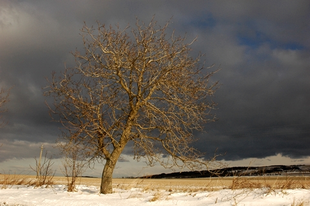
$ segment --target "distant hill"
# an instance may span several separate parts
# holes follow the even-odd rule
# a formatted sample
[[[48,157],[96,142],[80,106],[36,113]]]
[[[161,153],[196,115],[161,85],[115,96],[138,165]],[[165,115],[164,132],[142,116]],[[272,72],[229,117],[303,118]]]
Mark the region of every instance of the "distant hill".
[[[138,178],[152,178],[156,179],[169,178],[197,178],[214,177],[218,177],[241,176],[260,176],[283,175],[290,175],[299,176],[303,175],[306,176],[310,175],[310,165],[274,165],[270,166],[247,167],[230,167],[219,169],[214,170],[192,171],[180,172],[166,173],[151,175],[144,176]]]

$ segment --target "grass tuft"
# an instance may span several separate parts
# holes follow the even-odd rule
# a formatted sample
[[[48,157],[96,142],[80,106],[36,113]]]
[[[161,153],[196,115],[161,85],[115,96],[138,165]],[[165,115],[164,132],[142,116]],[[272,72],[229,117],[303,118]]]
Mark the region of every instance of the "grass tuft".
[[[296,201],[295,197],[294,199],[290,206],[305,206],[306,205],[305,201],[302,200]]]

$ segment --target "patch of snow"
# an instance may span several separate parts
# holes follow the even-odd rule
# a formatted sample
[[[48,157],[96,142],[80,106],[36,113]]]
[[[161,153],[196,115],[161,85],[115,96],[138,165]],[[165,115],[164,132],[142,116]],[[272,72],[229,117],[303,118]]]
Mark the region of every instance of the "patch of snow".
[[[67,192],[65,185],[55,185],[48,188],[42,187],[38,188],[23,186],[13,186],[10,188],[0,190],[0,206],[53,206],[57,205],[68,206],[83,206],[87,205],[98,206],[123,205],[130,206],[144,206],[157,205],[166,206],[170,205],[183,206],[203,206],[208,205],[221,206],[236,205],[259,206],[263,205],[276,206],[290,205],[302,203],[305,205],[310,205],[310,190],[304,189],[282,190],[275,190],[271,192],[264,188],[258,189],[246,189],[236,190],[224,189],[216,191],[186,192],[182,193],[162,191],[145,191],[138,188],[134,188],[127,190],[119,189],[115,189],[113,194],[104,195],[99,193],[99,187],[93,186],[87,186],[81,185],[77,186],[77,192]]]

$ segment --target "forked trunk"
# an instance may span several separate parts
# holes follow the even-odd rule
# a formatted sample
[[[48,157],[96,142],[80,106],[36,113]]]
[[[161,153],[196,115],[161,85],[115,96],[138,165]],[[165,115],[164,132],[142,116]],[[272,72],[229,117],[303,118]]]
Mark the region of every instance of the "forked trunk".
[[[113,171],[115,167],[117,160],[107,159],[102,174],[101,182],[100,193],[103,194],[111,194],[112,192],[112,179]]]
[[[114,150],[108,158],[106,158],[106,162],[103,171],[101,181],[100,193],[103,194],[111,194],[112,192],[112,178],[113,172],[119,157],[120,157],[121,154],[128,141],[127,137],[129,136],[131,128],[129,125],[125,130],[124,133],[124,137],[120,142],[121,147],[118,147],[114,149]]]

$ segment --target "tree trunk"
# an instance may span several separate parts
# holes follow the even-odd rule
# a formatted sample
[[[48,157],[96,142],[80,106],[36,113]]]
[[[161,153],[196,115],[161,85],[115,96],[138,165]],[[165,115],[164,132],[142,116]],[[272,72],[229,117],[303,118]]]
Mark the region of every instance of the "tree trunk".
[[[102,194],[111,194],[112,192],[112,177],[114,169],[119,158],[122,152],[128,141],[128,139],[126,138],[130,132],[131,128],[131,126],[128,126],[125,130],[123,136],[123,137],[120,142],[121,147],[118,147],[114,149],[114,150],[109,157],[110,158],[106,158],[106,162],[102,173],[101,183],[100,192]]]
[[[106,159],[106,161],[102,174],[101,182],[100,193],[103,194],[111,194],[112,192],[112,177],[113,171],[115,167],[117,160],[118,159]]]

